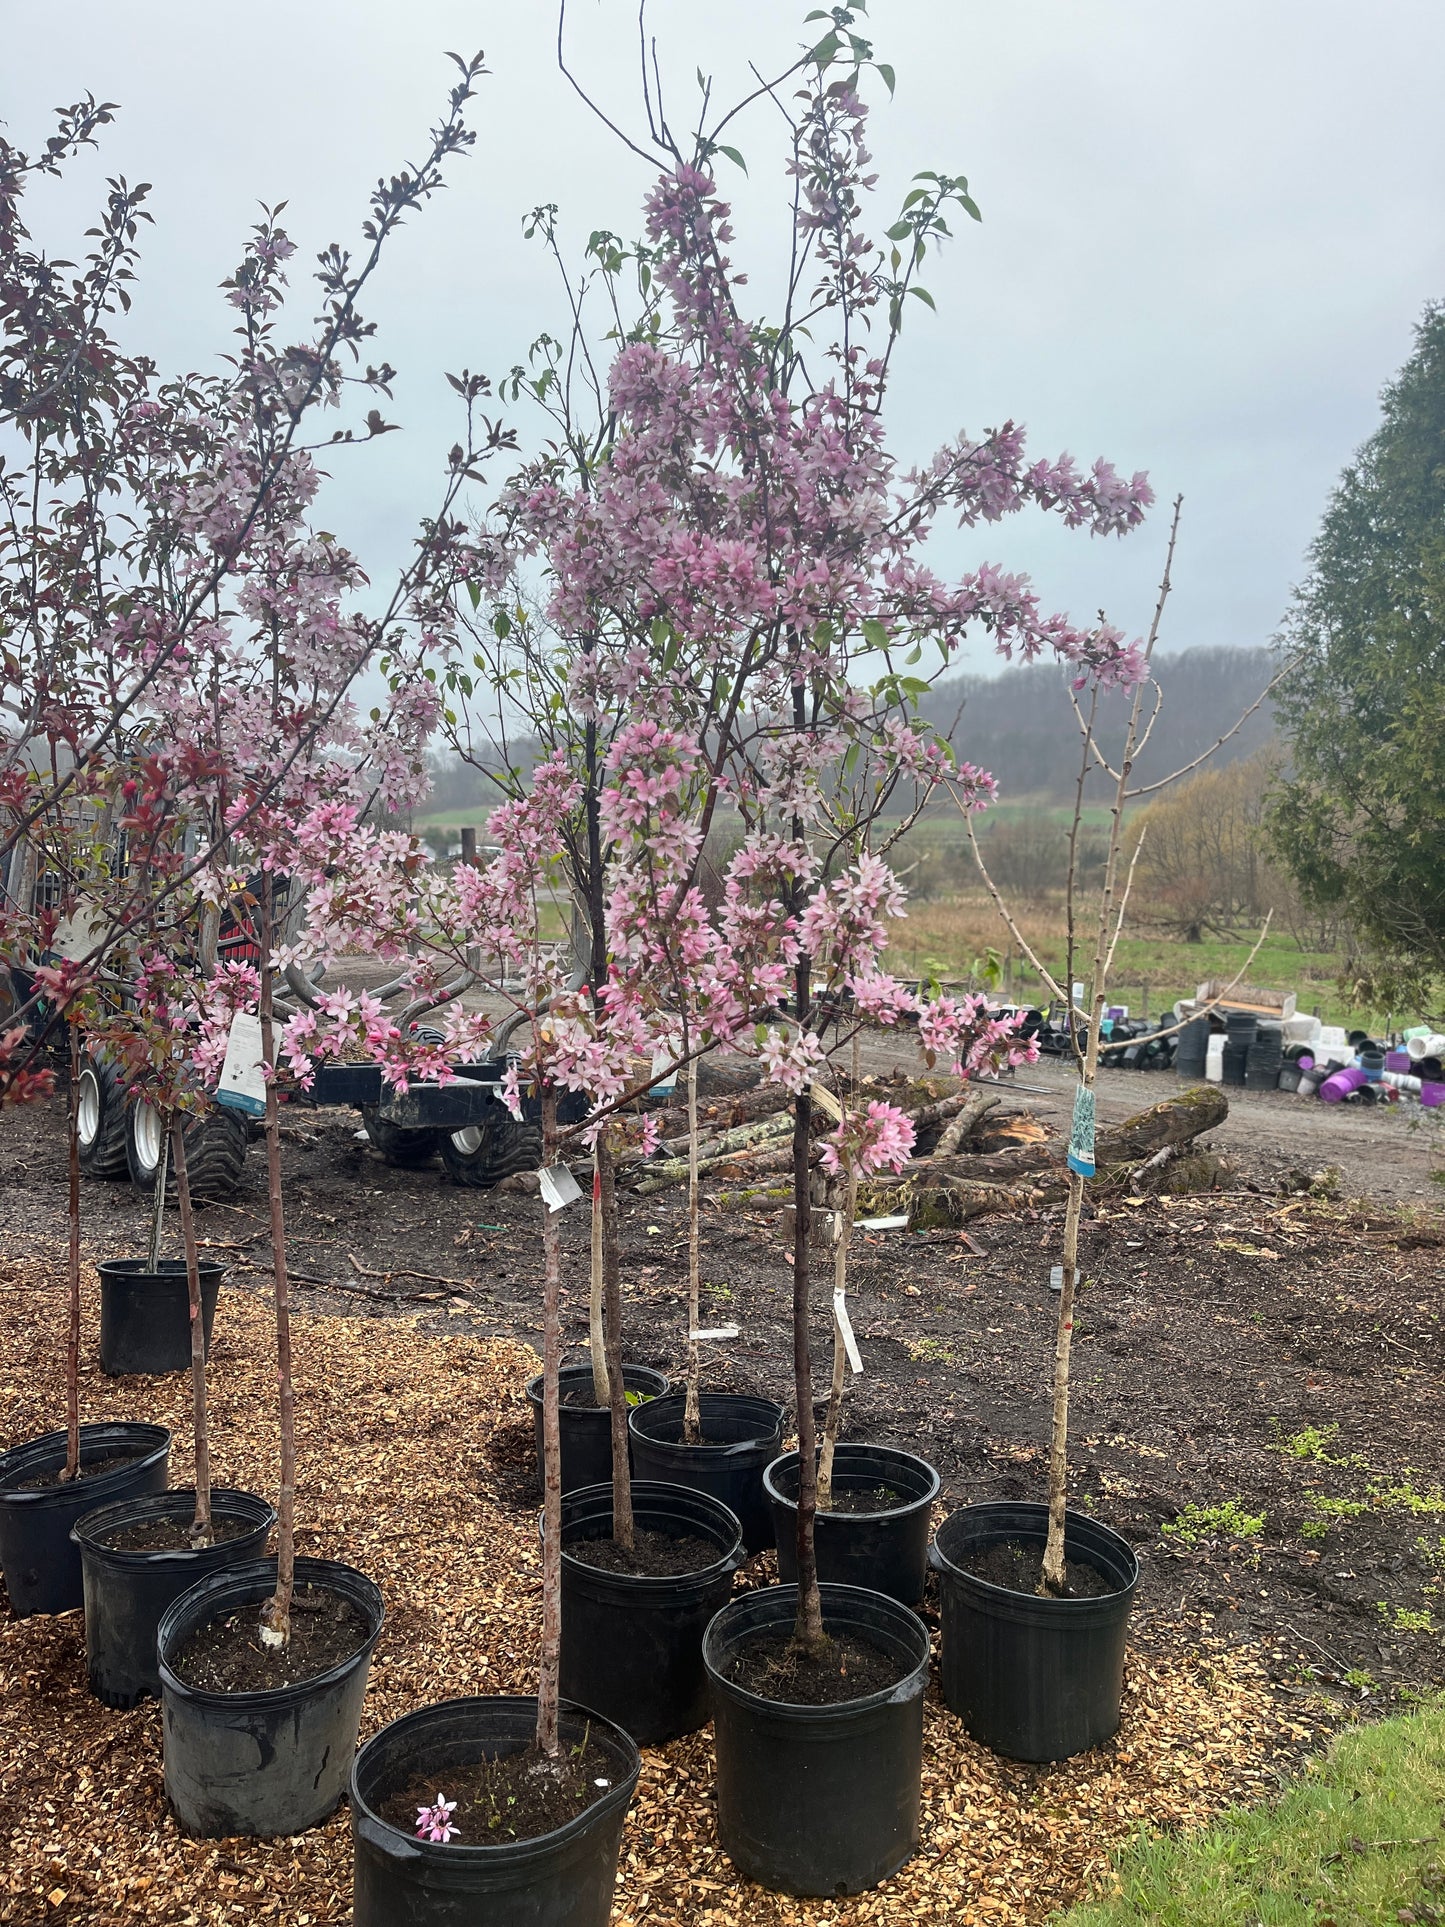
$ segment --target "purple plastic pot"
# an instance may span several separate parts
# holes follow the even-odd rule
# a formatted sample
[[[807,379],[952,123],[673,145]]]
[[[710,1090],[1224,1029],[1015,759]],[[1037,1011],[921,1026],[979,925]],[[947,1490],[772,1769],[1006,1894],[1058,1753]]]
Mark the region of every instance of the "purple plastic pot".
[[[1368,1080],[1364,1071],[1354,1067],[1348,1067],[1332,1073],[1320,1086],[1319,1096],[1322,1101],[1333,1103],[1341,1102],[1353,1092],[1365,1085]]]
[[[1445,1104],[1445,1083],[1432,1083],[1422,1082],[1419,1094],[1419,1100],[1423,1108],[1435,1108]]]
[[[1408,1051],[1402,1049],[1389,1051],[1385,1058],[1385,1069],[1392,1072],[1407,1073],[1411,1072],[1411,1061]]]

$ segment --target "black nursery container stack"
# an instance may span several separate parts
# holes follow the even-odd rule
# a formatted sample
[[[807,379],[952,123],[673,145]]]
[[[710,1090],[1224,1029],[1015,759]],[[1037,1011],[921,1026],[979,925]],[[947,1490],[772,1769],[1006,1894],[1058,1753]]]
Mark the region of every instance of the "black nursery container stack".
[[[1254,1038],[1247,1052],[1244,1083],[1247,1089],[1259,1091],[1277,1089],[1283,1058],[1283,1032],[1281,1024],[1265,1022],[1257,1025]]]
[[[1222,1081],[1224,1085],[1245,1086],[1249,1054],[1255,1043],[1259,1020],[1252,1014],[1230,1012],[1227,1018],[1227,1035],[1223,1054]]]

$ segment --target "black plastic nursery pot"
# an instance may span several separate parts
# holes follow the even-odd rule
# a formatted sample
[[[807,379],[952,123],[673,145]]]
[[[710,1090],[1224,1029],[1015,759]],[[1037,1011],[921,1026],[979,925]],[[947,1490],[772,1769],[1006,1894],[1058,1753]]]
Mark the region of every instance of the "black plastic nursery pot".
[[[929,1638],[922,1621],[900,1602],[861,1588],[825,1585],[820,1589],[825,1630],[856,1635],[894,1657],[907,1670],[896,1685],[853,1701],[819,1707],[764,1699],[734,1683],[724,1673],[737,1650],[758,1634],[791,1631],[796,1611],[796,1589],[781,1586],[745,1593],[722,1609],[704,1635],[703,1652],[715,1725],[717,1821],[720,1844],[740,1872],[770,1889],[799,1895],[840,1896],[864,1892],[899,1870],[918,1846],[923,1740],[923,1701],[929,1673]]]
[[[99,1264],[101,1291],[99,1354],[102,1371],[110,1375],[163,1374],[188,1370],[192,1361],[187,1271],[185,1260],[161,1260],[154,1271],[144,1259],[122,1259]],[[224,1266],[213,1262],[201,1262],[198,1267],[205,1346],[208,1354]]]
[[[819,1580],[876,1590],[909,1605],[922,1598],[926,1579],[931,1507],[942,1485],[937,1470],[924,1459],[885,1445],[840,1442],[835,1446],[833,1473],[834,1493],[868,1493],[883,1489],[899,1496],[868,1511],[819,1510],[816,1514],[815,1541]],[[779,1456],[764,1471],[764,1486],[771,1506],[781,1582],[795,1584],[799,1455],[796,1450]]]
[[[363,1645],[345,1660],[313,1678],[285,1688],[244,1692],[212,1692],[187,1686],[170,1668],[176,1653],[197,1628],[238,1610],[260,1606],[276,1587],[276,1560],[260,1560],[217,1573],[183,1593],[163,1614],[158,1630],[165,1788],[183,1831],[195,1837],[296,1835],[320,1823],[335,1809],[344,1791],[353,1757],[372,1654],[385,1618],[378,1588],[358,1570],[334,1561],[300,1557],[295,1562],[296,1587],[318,1587],[347,1599],[361,1611],[368,1625]]]
[[[569,1397],[581,1393],[590,1400],[593,1376],[590,1364],[562,1368],[559,1374],[559,1418],[563,1493],[610,1480],[612,1469],[610,1408],[589,1403],[567,1403]],[[671,1384],[666,1374],[641,1365],[623,1364],[624,1389],[650,1401],[668,1393]],[[543,1487],[543,1374],[529,1379],[525,1392],[533,1407],[538,1486]]]
[[[674,1393],[634,1408],[629,1415],[633,1465],[638,1478],[693,1488],[716,1498],[738,1517],[749,1554],[773,1544],[772,1516],[763,1485],[763,1472],[780,1449],[785,1417],[784,1408],[773,1401],[751,1396],[702,1392],[698,1403],[704,1443],[692,1446],[683,1442],[686,1394]]]
[[[60,1613],[83,1606],[81,1555],[70,1534],[79,1518],[113,1500],[163,1491],[167,1483],[171,1434],[162,1426],[128,1422],[83,1424],[80,1429],[81,1468],[115,1457],[125,1461],[104,1471],[66,1483],[27,1488],[25,1480],[64,1468],[67,1444],[65,1431],[51,1432],[0,1455],[0,1561],[12,1612],[17,1616]]]
[[[941,1607],[941,1680],[945,1699],[973,1737],[1003,1755],[1034,1762],[1060,1761],[1104,1742],[1118,1731],[1127,1622],[1139,1576],[1138,1561],[1126,1541],[1103,1524],[1073,1512],[1066,1513],[1065,1560],[1087,1564],[1116,1585],[1116,1590],[1099,1598],[1055,1598],[1019,1593],[997,1586],[964,1569],[963,1560],[1003,1541],[1018,1541],[1044,1549],[1049,1509],[1038,1502],[992,1502],[973,1505],[953,1514],[939,1530],[929,1559],[939,1575]]]
[[[562,1503],[562,1621],[560,1679],[562,1695],[613,1720],[640,1744],[655,1745],[698,1729],[708,1718],[707,1689],[700,1648],[705,1627],[731,1594],[735,1572],[746,1559],[739,1520],[721,1501],[691,1489],[638,1480],[631,1487],[636,1528],[674,1538],[695,1537],[709,1541],[715,1556],[696,1571],[667,1576],[635,1575],[601,1569],[574,1556],[568,1549],[584,1540],[610,1537],[613,1527],[611,1483],[581,1489],[565,1496]]]
[[[180,1595],[213,1574],[259,1557],[276,1516],[274,1508],[255,1494],[214,1488],[210,1497],[213,1523],[238,1523],[244,1530],[205,1548],[127,1549],[106,1542],[121,1529],[166,1521],[187,1526],[194,1515],[194,1488],[167,1490],[147,1496],[120,1500],[82,1516],[70,1534],[79,1548],[83,1575],[86,1647],[91,1691],[107,1706],[129,1708],[145,1695],[160,1695],[156,1632],[163,1614]]]
[[[590,1740],[613,1762],[610,1783],[586,1811],[550,1833],[499,1845],[438,1844],[419,1839],[382,1821],[379,1810],[391,1794],[421,1772],[445,1794],[447,1769],[525,1750],[534,1741],[537,1703],[533,1698],[473,1697],[450,1700],[416,1711],[382,1728],[361,1750],[352,1765],[349,1793],[354,1837],[354,1927],[541,1927],[606,1927],[611,1917],[623,1822],[641,1769],[637,1747],[625,1732],[594,1712],[563,1704],[559,1732],[564,1748]]]

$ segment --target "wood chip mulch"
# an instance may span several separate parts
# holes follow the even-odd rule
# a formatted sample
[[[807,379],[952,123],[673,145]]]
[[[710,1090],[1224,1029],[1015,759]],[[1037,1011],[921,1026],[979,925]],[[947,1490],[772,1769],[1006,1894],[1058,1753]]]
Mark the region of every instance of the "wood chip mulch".
[[[1263,1797],[1315,1733],[1285,1712],[1247,1651],[1194,1651],[1170,1660],[1131,1658],[1122,1732],[1113,1744],[1060,1767],[1037,1769],[999,1760],[971,1742],[932,1690],[927,1710],[922,1850],[876,1893],[844,1901],[793,1901],[739,1880],[715,1842],[710,1730],[647,1754],[626,1830],[616,1909],[617,1927],[944,1920],[962,1927],[1037,1921],[1099,1882],[1111,1850],[1138,1829],[1195,1826],[1229,1803]],[[379,1583],[389,1612],[373,1668],[361,1735],[427,1701],[464,1693],[531,1691],[539,1611],[535,1513],[515,1502],[516,1471],[493,1472],[486,1445],[499,1426],[515,1441],[534,1355],[515,1341],[426,1335],[407,1322],[296,1314],[294,1320],[301,1471],[299,1551],[347,1559]],[[32,1927],[222,1927],[275,1920],[302,1927],[350,1921],[350,1840],[345,1810],[310,1835],[275,1841],[194,1842],[180,1836],[163,1797],[159,1706],[111,1712],[87,1690],[81,1614],[15,1621],[0,1604],[0,1921]],[[210,1370],[214,1477],[274,1498],[274,1379],[265,1299],[223,1293]],[[61,1406],[58,1359],[64,1312],[61,1267],[44,1261],[0,1260],[0,1443],[14,1444],[56,1425]],[[88,1272],[83,1416],[157,1420],[173,1427],[172,1483],[190,1478],[188,1379],[107,1381],[93,1360],[98,1296]]]

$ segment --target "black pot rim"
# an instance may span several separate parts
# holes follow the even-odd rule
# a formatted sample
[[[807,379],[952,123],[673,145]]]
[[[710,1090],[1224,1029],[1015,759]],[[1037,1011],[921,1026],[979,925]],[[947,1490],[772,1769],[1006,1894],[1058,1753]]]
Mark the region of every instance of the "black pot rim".
[[[173,1562],[181,1563],[212,1554],[218,1547],[119,1548],[106,1545],[100,1535],[115,1526],[138,1516],[167,1517],[194,1511],[194,1488],[169,1488],[162,1493],[121,1498],[84,1515],[72,1526],[69,1539],[85,1551],[123,1569],[151,1568]],[[276,1521],[276,1509],[260,1496],[239,1489],[213,1488],[211,1495],[212,1516],[241,1518],[254,1527],[264,1524],[268,1533]]]
[[[1107,1594],[1073,1598],[1036,1595],[1000,1586],[955,1564],[935,1538],[929,1549],[929,1565],[986,1599],[1034,1601],[1040,1609],[1052,1614],[1082,1615],[1111,1607],[1136,1591],[1140,1575],[1139,1561],[1133,1549],[1123,1537],[1097,1518],[1065,1509],[1066,1558],[1070,1528],[1084,1527],[1104,1536],[1133,1569],[1128,1583]],[[976,1517],[996,1510],[1027,1511],[1038,1516],[1040,1531],[1023,1530],[1016,1524],[1006,1529],[1000,1523],[996,1530],[977,1535],[978,1539],[994,1542],[1023,1538],[1047,1540],[1048,1505],[1034,1501],[981,1501],[958,1509],[943,1522],[945,1527],[957,1518]],[[1082,1548],[1084,1563],[1091,1563]]]
[[[861,1511],[851,1508],[844,1514],[818,1513],[818,1519],[834,1517],[861,1522],[900,1518],[917,1511],[931,1508],[941,1489],[941,1476],[930,1462],[901,1448],[864,1441],[839,1441],[835,1448],[834,1467],[835,1475],[845,1462],[843,1457],[851,1448],[877,1454],[886,1454],[927,1470],[931,1483],[928,1492],[894,1506],[871,1511]],[[796,1513],[798,1500],[778,1489],[774,1476],[780,1469],[800,1463],[800,1452],[795,1448],[773,1460],[764,1470],[763,1483],[769,1499]]]
[[[172,1671],[168,1655],[175,1638],[176,1622],[199,1606],[215,1607],[194,1620],[195,1627],[210,1622],[235,1606],[260,1605],[274,1587],[278,1561],[273,1557],[231,1567],[205,1578],[179,1596],[164,1612],[157,1629],[158,1670],[164,1693],[203,1708],[267,1711],[305,1697],[344,1678],[370,1659],[385,1624],[385,1609],[380,1590],[368,1576],[342,1562],[298,1555],[295,1561],[295,1582],[337,1592],[359,1606],[374,1622],[364,1642],[350,1654],[324,1671],[282,1687],[228,1692],[192,1687]]]
[[[748,1559],[740,1521],[727,1505],[696,1488],[676,1486],[663,1481],[633,1480],[631,1486],[636,1524],[643,1526],[649,1498],[658,1493],[679,1493],[706,1510],[722,1515],[719,1524],[730,1520],[734,1543],[709,1565],[670,1575],[631,1574],[595,1566],[570,1554],[564,1524],[562,1550],[563,1562],[599,1583],[646,1599],[665,1593],[675,1595],[680,1590],[704,1589],[728,1573],[737,1571]],[[610,1506],[612,1491],[610,1484],[576,1488],[562,1496],[564,1506],[591,1493],[605,1493]],[[544,1534],[545,1512],[539,1515],[539,1539]]]
[[[140,1444],[145,1448],[109,1471],[90,1480],[42,1487],[25,1487],[6,1483],[12,1459],[23,1458],[26,1472],[48,1470],[55,1462],[64,1463],[68,1442],[65,1430],[51,1432],[17,1445],[0,1456],[0,1506],[43,1508],[75,1505],[77,1484],[89,1486],[83,1498],[102,1504],[122,1485],[169,1452],[173,1436],[167,1427],[135,1421],[104,1421],[80,1426],[82,1464],[87,1443],[103,1448],[92,1456],[104,1456],[105,1445]]]
[[[695,1445],[678,1438],[661,1437],[645,1428],[640,1421],[643,1413],[655,1420],[662,1405],[675,1405],[675,1411],[669,1410],[665,1417],[682,1419],[685,1412],[686,1393],[674,1392],[631,1409],[628,1416],[629,1432],[651,1445],[699,1455],[707,1454],[716,1461],[754,1453],[786,1419],[786,1409],[777,1402],[757,1395],[714,1392],[702,1392],[699,1396],[699,1409],[705,1417],[708,1407],[750,1405],[757,1408],[758,1425],[763,1426],[764,1412],[768,1414],[767,1425],[754,1436],[726,1443],[703,1441]]]
[[[830,1601],[840,1605],[863,1598],[885,1609],[900,1624],[900,1629],[915,1633],[923,1646],[922,1658],[895,1684],[855,1699],[817,1705],[770,1698],[752,1692],[720,1674],[712,1664],[707,1648],[717,1624],[729,1614],[737,1615],[762,1603],[775,1601],[784,1609],[778,1616],[779,1624],[790,1620],[796,1610],[797,1588],[792,1585],[777,1585],[742,1593],[721,1607],[703,1634],[703,1662],[710,1684],[743,1706],[769,1709],[801,1724],[825,1724],[834,1719],[909,1700],[926,1690],[931,1668],[931,1643],[928,1628],[915,1612],[890,1596],[867,1588],[828,1582],[819,1587],[825,1623]],[[755,1630],[776,1630],[772,1624]]]
[[[148,1259],[127,1258],[100,1261],[97,1265],[97,1272],[103,1280],[112,1277],[129,1281],[149,1279],[167,1283],[187,1277],[187,1263],[185,1259],[161,1259],[153,1266]],[[199,1259],[197,1267],[199,1277],[204,1279],[212,1275],[223,1275],[226,1269],[224,1264],[213,1260]]]
[[[643,1374],[661,1379],[670,1391],[671,1379],[661,1369],[624,1361],[622,1369],[625,1389],[628,1373]],[[545,1373],[539,1372],[527,1380],[524,1392],[532,1406],[541,1407]],[[559,1385],[570,1377],[591,1374],[590,1363],[561,1366],[559,1373]],[[562,1409],[577,1413],[601,1413],[611,1408],[594,1405],[584,1407],[573,1404]],[[667,1392],[654,1394],[655,1399],[667,1396]]]
[[[625,1775],[595,1801],[560,1828],[511,1843],[480,1844],[431,1842],[404,1832],[382,1818],[360,1793],[358,1782],[362,1763],[373,1748],[403,1727],[423,1723],[440,1708],[493,1707],[528,1709],[534,1721],[537,1697],[512,1695],[469,1695],[425,1705],[386,1724],[359,1749],[351,1766],[347,1793],[355,1824],[363,1821],[389,1842],[402,1842],[423,1860],[449,1866],[514,1864],[547,1856],[594,1827],[612,1808],[629,1805],[641,1770],[641,1756],[636,1744],[623,1729],[601,1715],[564,1699],[559,1704],[561,1714],[576,1714],[596,1728],[603,1728],[630,1761]]]

